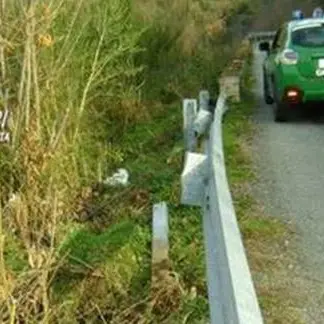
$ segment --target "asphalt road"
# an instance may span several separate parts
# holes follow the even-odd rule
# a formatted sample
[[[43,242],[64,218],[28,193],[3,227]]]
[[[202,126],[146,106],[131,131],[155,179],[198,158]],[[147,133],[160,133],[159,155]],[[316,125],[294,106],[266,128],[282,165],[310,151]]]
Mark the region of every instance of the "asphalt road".
[[[259,179],[256,192],[265,207],[267,214],[290,221],[296,226],[298,233],[298,253],[303,274],[311,284],[310,292],[313,310],[309,310],[309,319],[307,323],[324,323],[324,315],[321,311],[324,307],[324,165],[324,123],[316,123],[306,119],[298,120],[286,123],[274,123],[273,118],[272,107],[264,104],[262,93],[263,86],[261,65],[264,58],[264,54],[255,49],[254,72],[255,82],[255,93],[258,103],[255,120],[258,129],[253,144],[255,163]]]

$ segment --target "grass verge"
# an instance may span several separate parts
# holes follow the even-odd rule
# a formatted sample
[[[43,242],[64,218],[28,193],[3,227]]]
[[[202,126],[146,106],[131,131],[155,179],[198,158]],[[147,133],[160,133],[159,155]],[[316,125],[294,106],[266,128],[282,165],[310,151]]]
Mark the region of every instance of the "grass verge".
[[[88,202],[88,211],[101,205],[100,211],[84,217],[79,230],[75,229],[61,248],[62,257],[68,250],[70,256],[54,282],[56,298],[67,318],[72,313],[80,313],[87,323],[100,316],[110,323],[197,323],[201,320],[207,320],[208,308],[205,283],[200,211],[179,206],[179,176],[181,172],[183,151],[182,133],[179,129],[183,119],[178,105],[160,106],[151,121],[139,124],[120,139],[120,146],[131,148],[124,156],[124,166],[130,173],[131,185],[126,189],[122,188],[113,190],[103,189],[97,199]],[[162,200],[168,201],[170,216],[170,238],[172,267],[171,280],[160,292],[152,295],[150,290],[151,262],[150,250],[151,242],[151,205]],[[114,201],[108,202],[107,197],[113,197]]]
[[[266,323],[302,323],[300,310],[302,305],[298,288],[290,274],[289,265],[294,262],[293,257],[288,248],[288,244],[292,239],[294,231],[286,224],[264,213],[261,206],[253,195],[253,183],[258,179],[254,171],[251,147],[251,141],[255,133],[255,128],[251,119],[256,104],[252,90],[253,80],[249,66],[244,75],[241,103],[232,104],[229,111],[224,120],[224,146],[226,158],[227,170],[235,208],[248,257],[249,262],[263,315]]]

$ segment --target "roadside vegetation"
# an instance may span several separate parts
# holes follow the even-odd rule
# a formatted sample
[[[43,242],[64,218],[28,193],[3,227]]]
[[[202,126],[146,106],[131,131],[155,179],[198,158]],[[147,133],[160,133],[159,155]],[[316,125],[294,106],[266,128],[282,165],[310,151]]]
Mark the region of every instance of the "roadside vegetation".
[[[208,316],[199,211],[179,207],[179,177],[182,166],[182,120],[180,102],[183,97],[196,95],[202,87],[216,91],[219,72],[231,56],[232,46],[224,45],[229,38],[227,27],[231,19],[241,13],[252,15],[250,3],[246,1],[158,1],[97,0],[85,1],[37,1],[27,2],[2,0],[0,8],[1,41],[0,48],[1,83],[1,108],[10,110],[11,145],[3,144],[0,153],[1,172],[0,321],[6,323],[20,322],[35,323],[45,322],[76,323],[107,322],[111,323],[184,322],[196,323]],[[169,204],[171,216],[171,233],[172,283],[162,291],[152,293],[150,288],[151,208],[153,203],[165,199]],[[108,188],[102,181],[120,166],[130,171],[130,186],[123,188]]]
[[[255,3],[246,0],[198,1],[93,0],[89,1],[18,1],[0,0],[0,40],[1,108],[10,110],[9,128],[11,135],[11,144],[2,144],[0,152],[0,175],[1,204],[0,233],[0,321],[4,323],[194,323],[206,323],[208,312],[200,209],[179,206],[179,181],[183,160],[181,99],[196,96],[203,87],[216,96],[218,76],[233,54],[240,41],[230,28],[238,16],[243,27],[247,27],[255,12]],[[226,147],[236,203],[248,244],[260,239],[283,231],[282,227],[263,219],[246,220],[245,216],[251,203],[249,197],[237,193],[240,184],[249,180],[249,164],[243,155],[236,136],[249,131],[244,105],[237,107],[226,122]],[[152,203],[167,200],[170,211],[171,268],[169,283],[156,291],[151,289],[151,215]],[[111,188],[102,182],[120,166],[130,172],[130,186]],[[267,297],[262,303],[266,307],[273,300]],[[255,262],[263,259],[255,254]]]
[[[257,104],[252,90],[254,82],[251,71],[251,64],[247,64],[244,70],[242,85],[242,97],[240,103],[232,103],[224,122],[224,145],[227,167],[227,171],[235,207],[248,258],[250,268],[256,289],[261,309],[266,323],[272,324],[276,323],[299,324],[304,323],[302,319],[303,301],[305,297],[302,292],[302,279],[291,275],[291,271],[296,265],[296,257],[294,253],[294,227],[270,215],[265,214],[263,207],[256,197],[253,187],[258,180],[258,176],[255,172],[251,146],[251,141],[257,130],[252,120],[254,109]],[[252,57],[250,53],[249,62]]]

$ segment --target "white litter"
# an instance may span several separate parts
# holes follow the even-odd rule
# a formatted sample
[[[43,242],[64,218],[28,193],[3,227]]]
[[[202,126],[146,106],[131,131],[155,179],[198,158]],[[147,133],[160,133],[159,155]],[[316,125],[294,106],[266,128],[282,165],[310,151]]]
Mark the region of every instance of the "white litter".
[[[9,204],[15,202],[19,197],[19,195],[14,193],[13,192],[10,196],[9,200],[8,201]]]
[[[113,174],[113,176],[109,177],[105,180],[104,179],[103,183],[110,186],[116,186],[121,185],[125,186],[128,185],[129,181],[129,172],[125,169],[119,168],[116,173]]]

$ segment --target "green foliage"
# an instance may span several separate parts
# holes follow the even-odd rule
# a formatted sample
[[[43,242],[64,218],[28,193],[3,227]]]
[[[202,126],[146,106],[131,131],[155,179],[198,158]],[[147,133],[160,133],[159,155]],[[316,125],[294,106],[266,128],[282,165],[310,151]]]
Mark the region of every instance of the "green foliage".
[[[47,282],[38,282],[44,293],[41,297],[33,296],[51,319],[72,323],[105,321],[120,324],[133,322],[174,323],[198,323],[208,319],[208,305],[206,288],[201,216],[200,210],[179,207],[180,184],[179,179],[183,163],[182,116],[179,104],[184,96],[196,96],[203,86],[214,95],[217,91],[217,77],[236,49],[224,43],[234,36],[227,29],[227,25],[214,26],[215,21],[236,14],[237,2],[193,1],[143,1],[115,0],[65,1],[53,0],[49,8],[50,18],[36,1],[28,8],[37,28],[32,38],[27,32],[32,20],[25,17],[25,7],[18,1],[8,2],[5,28],[3,37],[14,44],[14,54],[7,57],[6,66],[10,74],[7,81],[16,107],[14,130],[17,136],[13,147],[0,153],[0,165],[5,171],[0,182],[5,191],[20,189],[21,205],[14,211],[23,213],[17,225],[5,215],[4,232],[11,232],[11,226],[18,228],[8,240],[5,262],[10,270],[20,273],[31,269],[28,257],[43,253],[51,266],[49,272],[54,276]],[[164,302],[165,311],[159,314],[151,305],[156,296],[151,296],[150,286],[151,270],[151,205],[162,200],[168,201],[171,223],[171,251],[172,267],[180,285],[180,299],[172,309]],[[230,154],[230,172],[240,178],[246,170],[242,169],[243,160],[236,152],[235,137],[240,135],[236,130],[246,112],[233,108],[231,120],[227,121],[226,148]],[[83,189],[93,188],[117,167],[125,167],[130,173],[131,187],[124,189],[91,191],[94,197],[83,196]],[[54,243],[54,253],[40,242],[29,242],[22,229],[40,236],[50,230]],[[17,309],[17,317],[33,317],[28,306]],[[84,220],[80,215],[79,204],[86,215]],[[27,137],[24,124],[29,114]],[[34,61],[29,68],[23,65],[29,60]],[[35,249],[27,249],[28,243],[37,245]],[[51,36],[46,46],[43,35]],[[248,12],[244,5],[238,12]],[[21,94],[16,84],[21,85]]]
[[[6,237],[5,243],[4,260],[6,264],[10,270],[16,273],[20,273],[27,269],[28,268],[27,255],[25,250],[21,243],[15,236],[11,234]]]

